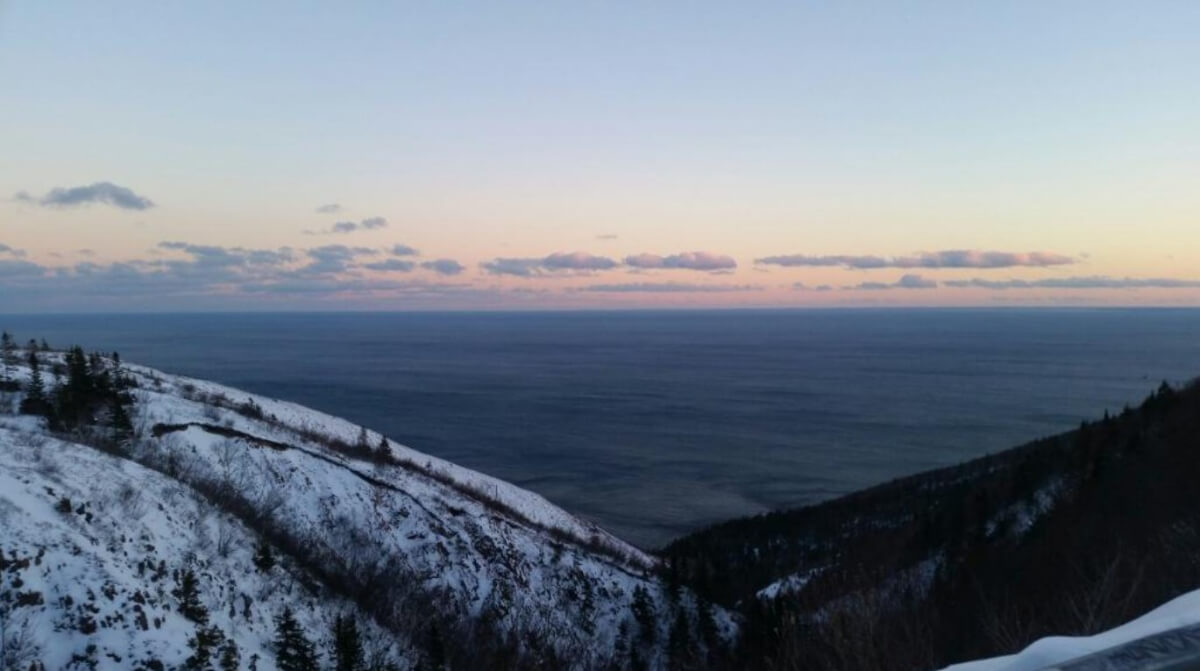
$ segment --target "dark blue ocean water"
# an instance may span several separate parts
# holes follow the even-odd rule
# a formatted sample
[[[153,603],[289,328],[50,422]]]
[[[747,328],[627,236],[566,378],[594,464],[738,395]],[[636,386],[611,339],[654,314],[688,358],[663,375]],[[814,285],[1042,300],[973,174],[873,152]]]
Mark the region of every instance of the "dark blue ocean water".
[[[1162,380],[1180,381],[1200,375],[1200,310],[1008,310],[882,310],[560,313],[93,315],[0,317],[0,324],[21,336],[120,352],[126,359],[305,404],[383,431],[402,443],[528,487],[642,545],[657,546],[677,535],[721,519],[817,501],[915,471],[946,465],[1066,429],[1140,399]]]

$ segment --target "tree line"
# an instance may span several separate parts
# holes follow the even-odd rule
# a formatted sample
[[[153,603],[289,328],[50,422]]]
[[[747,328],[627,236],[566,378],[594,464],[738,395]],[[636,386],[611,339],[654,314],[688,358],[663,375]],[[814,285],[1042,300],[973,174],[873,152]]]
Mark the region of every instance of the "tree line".
[[[51,432],[76,432],[92,428],[105,429],[99,437],[118,443],[129,438],[133,429],[129,411],[133,403],[133,381],[122,369],[119,354],[115,352],[107,356],[96,352],[87,355],[80,346],[72,346],[61,354],[53,351],[45,340],[38,342],[31,339],[23,349],[17,347],[14,337],[6,331],[0,337],[0,390],[21,393],[18,411],[23,414],[44,417]],[[15,376],[21,364],[29,371],[23,383]]]

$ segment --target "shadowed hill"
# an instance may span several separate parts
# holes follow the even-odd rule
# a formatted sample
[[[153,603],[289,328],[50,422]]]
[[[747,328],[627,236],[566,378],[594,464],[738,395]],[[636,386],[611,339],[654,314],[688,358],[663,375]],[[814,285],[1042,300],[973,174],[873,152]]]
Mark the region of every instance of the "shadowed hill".
[[[664,552],[673,577],[720,602],[738,608],[747,616],[741,661],[753,667],[787,669],[927,669],[959,660],[1011,652],[1046,634],[1090,634],[1112,627],[1200,583],[1200,385],[1177,390],[1164,385],[1139,406],[1072,431],[957,466],[916,475],[818,505],[719,524],[671,544]]]

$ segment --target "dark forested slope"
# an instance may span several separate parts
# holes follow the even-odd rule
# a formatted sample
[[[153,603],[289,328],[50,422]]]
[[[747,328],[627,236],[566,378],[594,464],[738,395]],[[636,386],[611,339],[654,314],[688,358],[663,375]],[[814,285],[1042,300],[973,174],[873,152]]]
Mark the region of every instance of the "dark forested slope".
[[[1140,406],[1065,433],[953,467],[927,472],[818,505],[719,524],[673,543],[665,551],[673,578],[747,615],[739,663],[754,668],[807,669],[919,669],[1017,650],[1041,635],[1093,633],[1119,624],[1200,583],[1200,385],[1174,390],[1165,384]]]

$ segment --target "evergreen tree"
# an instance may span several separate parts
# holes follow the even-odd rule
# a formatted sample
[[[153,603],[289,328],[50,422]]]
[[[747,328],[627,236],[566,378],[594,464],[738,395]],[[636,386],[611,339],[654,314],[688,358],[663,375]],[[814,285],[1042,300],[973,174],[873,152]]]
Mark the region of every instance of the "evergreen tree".
[[[668,643],[668,651],[669,669],[676,670],[686,668],[688,654],[691,647],[691,631],[684,609],[678,608],[676,617],[670,631]]]
[[[258,570],[264,573],[268,572],[274,567],[276,562],[270,544],[265,541],[260,539],[256,547],[256,550],[253,558],[253,562]]]
[[[390,444],[386,437],[381,436],[380,442],[376,448],[375,455],[376,460],[382,462],[390,462],[392,458],[392,452]]]
[[[288,606],[276,620],[276,631],[274,643],[274,649],[276,656],[276,664],[279,671],[317,671],[318,667],[317,657],[313,645],[305,636],[290,607]]]
[[[81,347],[76,346],[69,349],[64,357],[67,370],[67,379],[58,392],[59,413],[63,421],[70,426],[76,426],[85,423],[88,418],[90,404],[94,397],[95,388],[91,367]]]
[[[119,397],[114,397],[111,403],[111,408],[109,418],[109,423],[112,430],[114,439],[119,442],[129,438],[133,432],[133,425],[125,406]]]
[[[229,637],[221,647],[219,655],[219,661],[218,665],[221,671],[238,671],[240,667],[240,652],[234,640]]]
[[[619,671],[624,668],[622,662],[627,656],[629,649],[628,638],[629,640],[629,629],[627,621],[622,621],[619,626],[613,649],[613,657],[610,663],[610,671]]]
[[[699,632],[710,660],[719,652],[722,645],[722,641],[718,629],[712,603],[705,601],[699,606]]]
[[[8,331],[4,331],[0,337],[0,366],[3,372],[3,382],[7,385],[12,379],[13,370],[17,363],[16,345],[13,337]]]
[[[364,667],[364,653],[361,637],[355,619],[351,616],[339,616],[334,621],[332,630],[333,646],[332,654],[335,671],[362,671]]]
[[[172,591],[172,595],[179,601],[178,610],[186,618],[200,625],[205,625],[208,621],[208,611],[202,603],[199,596],[198,581],[195,574],[190,568],[178,574],[176,589]]]
[[[446,657],[444,643],[442,639],[440,631],[436,623],[430,623],[426,645],[426,660],[429,671],[444,671],[446,668]]]
[[[23,414],[35,414],[50,417],[52,408],[47,399],[40,363],[36,350],[30,350],[28,354],[28,365],[31,371],[25,397],[22,401],[20,409]]]
[[[183,668],[187,671],[210,671],[212,667],[212,658],[224,640],[224,635],[218,627],[197,626],[194,635],[188,640],[187,644],[192,653],[185,661]]]
[[[647,645],[653,645],[656,639],[657,625],[655,610],[648,591],[643,586],[639,586],[634,589],[632,609],[635,619],[639,626],[640,639]]]

